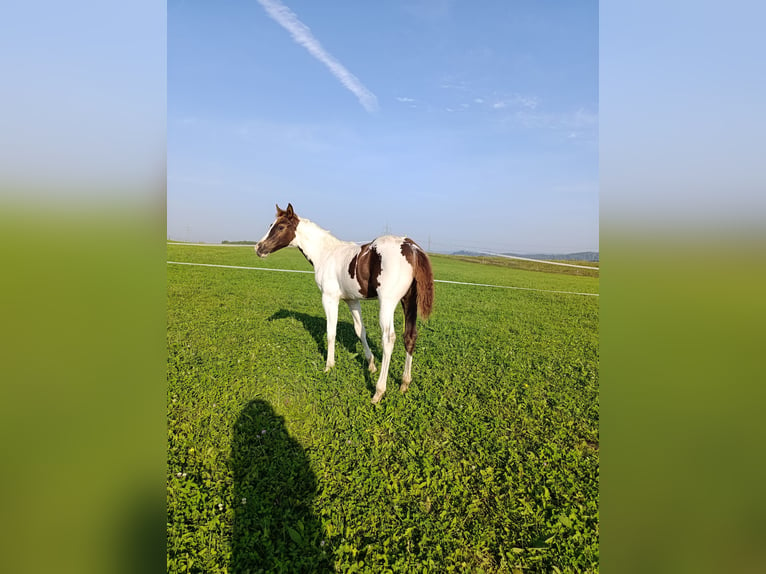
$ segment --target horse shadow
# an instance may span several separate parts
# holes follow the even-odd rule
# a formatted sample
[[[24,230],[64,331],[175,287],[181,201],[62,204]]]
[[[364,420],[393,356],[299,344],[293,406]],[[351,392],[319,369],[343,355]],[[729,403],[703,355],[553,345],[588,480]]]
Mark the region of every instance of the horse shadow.
[[[270,321],[292,318],[299,320],[316,342],[318,351],[323,358],[327,357],[326,325],[326,318],[322,316],[316,316],[291,310],[281,309],[266,319]],[[369,390],[374,389],[374,383],[369,375],[368,366],[362,350],[362,345],[354,330],[353,323],[346,322],[339,319],[337,323],[336,336],[336,343],[341,345],[352,354],[356,355],[355,359],[362,367],[365,373]],[[381,353],[380,348],[370,338],[368,333],[367,339],[371,351],[376,358],[379,367]]]
[[[325,543],[321,521],[312,509],[312,502],[317,490],[317,482],[304,449],[286,430],[283,417],[276,414],[268,402],[256,399],[249,402],[240,413],[233,430],[230,462],[234,481],[233,488],[235,510],[231,546],[231,572],[328,572],[333,570],[331,553]]]

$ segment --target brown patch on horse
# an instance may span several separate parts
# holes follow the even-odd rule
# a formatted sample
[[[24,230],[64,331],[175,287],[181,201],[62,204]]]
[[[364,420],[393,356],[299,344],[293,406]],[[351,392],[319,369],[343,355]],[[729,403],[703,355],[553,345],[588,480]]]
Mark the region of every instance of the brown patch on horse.
[[[362,245],[358,254],[354,256],[349,266],[349,273],[352,278],[356,277],[360,294],[366,298],[373,298],[377,297],[377,289],[380,285],[379,278],[381,271],[381,256],[372,244],[368,244]]]
[[[405,238],[401,246],[401,252],[409,264],[413,267],[415,266],[414,257],[415,259],[415,252],[413,246],[417,247],[414,241],[409,238]]]
[[[277,204],[277,218],[271,227],[267,237],[256,245],[256,253],[261,257],[272,253],[289,245],[295,237],[297,226],[300,221],[299,217],[294,213],[292,205],[288,204],[287,210],[282,210]]]

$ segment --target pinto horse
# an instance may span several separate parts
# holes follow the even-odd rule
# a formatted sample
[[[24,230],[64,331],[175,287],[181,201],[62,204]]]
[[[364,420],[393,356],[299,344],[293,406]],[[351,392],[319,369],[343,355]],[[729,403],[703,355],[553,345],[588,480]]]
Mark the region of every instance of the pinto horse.
[[[433,275],[429,259],[425,251],[409,238],[388,235],[379,237],[364,245],[340,240],[314,223],[295,214],[292,205],[288,204],[286,211],[277,206],[276,218],[265,235],[255,246],[256,255],[262,257],[290,245],[297,247],[315,269],[315,280],[322,294],[322,300],[327,322],[327,357],[325,373],[335,365],[335,342],[339,300],[345,300],[353,317],[355,333],[361,341],[370,372],[376,372],[375,362],[367,341],[365,328],[362,322],[360,300],[378,298],[380,303],[380,318],[383,352],[380,372],[372,402],[377,403],[385,392],[390,360],[395,341],[394,316],[397,302],[401,301],[405,319],[404,340],[406,356],[400,391],[405,393],[411,381],[412,357],[417,337],[416,322],[417,314],[426,319],[433,308]]]

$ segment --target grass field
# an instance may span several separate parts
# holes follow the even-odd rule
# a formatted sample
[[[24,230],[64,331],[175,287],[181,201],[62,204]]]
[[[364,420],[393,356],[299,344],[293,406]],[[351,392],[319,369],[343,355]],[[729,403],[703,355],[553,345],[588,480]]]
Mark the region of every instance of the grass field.
[[[436,283],[434,315],[420,325],[410,390],[405,395],[397,391],[404,361],[401,311],[396,311],[397,337],[386,394],[379,405],[370,405],[376,376],[368,374],[346,305],[340,306],[335,369],[325,374],[325,322],[318,290],[311,275],[168,264],[168,372],[167,567],[169,572],[582,572],[598,571],[599,402],[598,397],[599,297]],[[559,291],[598,292],[598,273],[576,274],[563,267],[542,271],[433,255],[434,278]],[[168,245],[168,260],[232,265],[311,270],[297,250],[286,249],[260,261],[249,247],[200,247]],[[380,365],[380,339],[376,300],[361,305],[370,345]]]

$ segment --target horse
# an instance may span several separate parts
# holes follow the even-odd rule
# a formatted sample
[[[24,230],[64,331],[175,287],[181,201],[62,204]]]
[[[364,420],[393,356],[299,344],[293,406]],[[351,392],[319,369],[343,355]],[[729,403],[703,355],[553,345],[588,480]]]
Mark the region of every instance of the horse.
[[[409,237],[383,235],[363,245],[341,240],[308,219],[296,215],[290,202],[284,211],[276,204],[276,218],[263,237],[255,246],[255,253],[262,258],[289,245],[297,247],[314,269],[315,281],[320,290],[326,319],[327,341],[326,373],[335,365],[335,341],[339,301],[343,300],[347,303],[353,319],[355,333],[361,342],[370,373],[376,372],[375,360],[369,347],[361,315],[361,300],[378,298],[380,305],[379,318],[382,335],[383,355],[372,403],[378,403],[385,392],[391,356],[395,340],[394,313],[399,301],[402,306],[405,320],[404,341],[406,356],[400,391],[406,392],[412,379],[412,357],[417,337],[416,321],[418,314],[424,319],[431,314],[434,299],[433,276],[430,261],[425,251]]]

